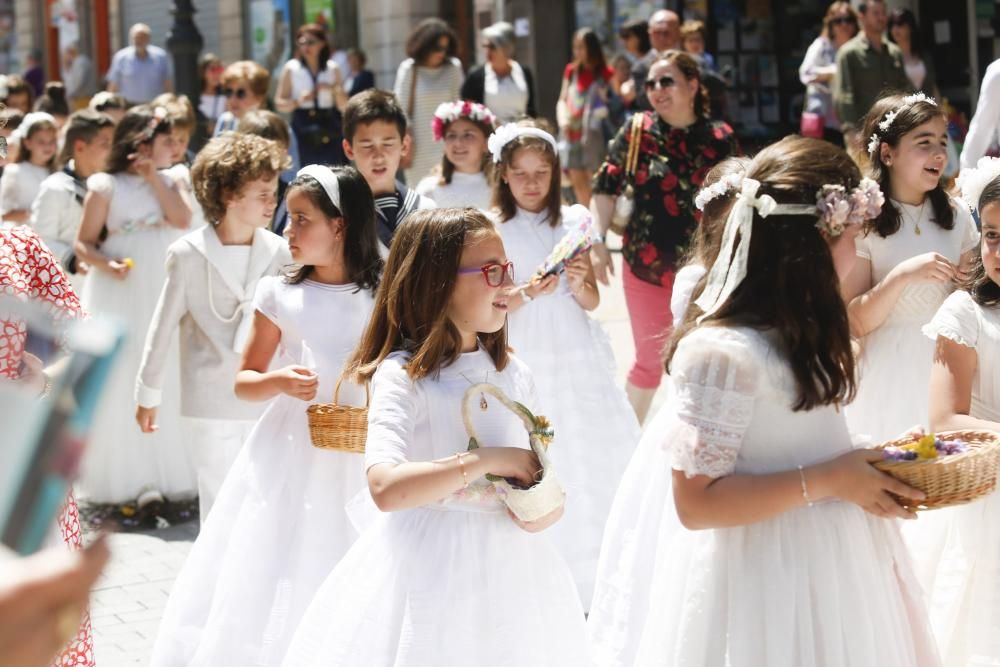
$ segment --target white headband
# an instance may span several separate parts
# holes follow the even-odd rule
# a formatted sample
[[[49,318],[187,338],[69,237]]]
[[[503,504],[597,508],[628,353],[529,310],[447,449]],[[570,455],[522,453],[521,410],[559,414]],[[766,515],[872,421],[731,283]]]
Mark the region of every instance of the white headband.
[[[11,141],[19,142],[29,134],[33,126],[39,123],[46,121],[56,126],[56,120],[51,114],[44,112],[32,112],[25,115],[20,125],[11,133]]]
[[[980,199],[983,191],[993,180],[1000,176],[1000,158],[986,156],[979,159],[975,168],[963,168],[958,177],[956,183],[960,190],[962,199],[971,210],[978,212]]]
[[[558,155],[558,150],[555,138],[547,132],[538,128],[519,126],[510,122],[500,127],[491,134],[488,140],[488,148],[493,157],[494,164],[501,161],[503,148],[510,142],[522,136],[531,136],[543,139],[550,144],[554,152]]]
[[[866,178],[849,194],[842,185],[826,185],[818,191],[816,204],[779,204],[768,194],[757,197],[760,182],[750,178],[744,178],[738,195],[727,218],[719,253],[708,275],[708,281],[702,293],[695,302],[704,313],[696,319],[699,324],[723,305],[746,277],[754,210],[763,218],[773,215],[811,215],[819,218],[815,227],[833,237],[839,236],[847,225],[858,225],[877,216],[884,202],[884,198],[876,182]],[[740,238],[736,245],[737,233]]]
[[[318,181],[335,207],[342,211],[338,180],[335,174],[329,167],[321,166],[317,164],[311,164],[302,168],[297,172],[296,177],[307,176],[311,177]]]

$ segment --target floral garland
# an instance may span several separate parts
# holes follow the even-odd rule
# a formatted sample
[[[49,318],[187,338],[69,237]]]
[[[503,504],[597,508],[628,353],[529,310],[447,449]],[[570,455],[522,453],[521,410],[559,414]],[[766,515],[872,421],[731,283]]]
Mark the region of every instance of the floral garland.
[[[464,101],[456,101],[441,103],[435,111],[431,124],[434,140],[443,141],[445,127],[458,119],[465,119],[485,125],[492,130],[497,127],[497,117],[485,106],[476,102]]]
[[[820,215],[816,227],[834,238],[842,234],[847,225],[861,225],[866,221],[878,217],[885,200],[877,182],[869,178],[865,178],[849,194],[842,185],[825,185],[817,194],[817,210]]]
[[[708,203],[719,197],[725,196],[728,192],[740,190],[744,178],[743,174],[734,174],[726,175],[711,185],[704,188],[699,191],[695,199],[695,205],[698,210],[703,210]]]
[[[961,193],[961,197],[965,204],[973,211],[978,211],[980,198],[984,189],[994,180],[1000,177],[1000,158],[986,156],[979,159],[975,168],[966,168],[962,169],[957,179],[956,183]]]
[[[166,108],[162,106],[158,106],[153,109],[153,115],[148,122],[147,127],[136,141],[136,145],[151,141],[155,135],[157,130],[161,123],[168,119],[169,114]]]
[[[903,111],[909,107],[919,102],[925,102],[934,106],[938,106],[937,102],[931,97],[926,96],[924,93],[918,93],[904,97],[900,106],[887,112],[884,119],[878,125],[878,127],[884,135],[891,126],[897,116]],[[877,131],[872,134],[867,147],[868,154],[873,157],[880,147],[882,140]]]

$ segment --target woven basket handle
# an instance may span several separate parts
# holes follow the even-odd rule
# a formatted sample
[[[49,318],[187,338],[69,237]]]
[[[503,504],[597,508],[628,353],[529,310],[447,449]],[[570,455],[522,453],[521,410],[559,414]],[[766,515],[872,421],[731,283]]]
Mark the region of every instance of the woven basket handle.
[[[525,408],[511,399],[497,386],[487,383],[479,383],[470,387],[463,396],[462,413],[463,422],[468,435],[472,438],[478,438],[471,420],[471,405],[477,394],[489,394],[497,399],[521,420],[529,434],[535,429],[535,423],[530,414],[526,412]],[[532,448],[537,454],[544,455],[544,448],[535,437],[529,438]]]
[[[345,375],[341,374],[336,384],[333,400],[333,405],[339,405],[339,393],[341,385],[344,380]],[[364,386],[366,393],[366,401],[364,407],[368,408],[370,401],[370,384],[366,379]]]

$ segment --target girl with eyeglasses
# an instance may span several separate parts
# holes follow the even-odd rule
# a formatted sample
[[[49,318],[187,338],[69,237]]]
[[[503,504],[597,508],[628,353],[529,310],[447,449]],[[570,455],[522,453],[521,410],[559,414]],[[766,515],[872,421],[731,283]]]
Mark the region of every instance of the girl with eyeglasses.
[[[858,23],[855,11],[847,1],[839,0],[830,4],[823,21],[823,29],[821,35],[816,38],[809,47],[799,69],[799,78],[806,87],[806,98],[803,114],[814,114],[820,117],[823,123],[823,138],[837,145],[843,145],[843,135],[840,130],[840,122],[834,109],[831,85],[836,71],[836,55],[839,48],[858,33]],[[820,138],[817,131],[813,136]]]
[[[614,356],[605,332],[588,313],[599,305],[600,297],[587,253],[567,263],[564,272],[540,277],[536,272],[557,245],[570,232],[589,222],[589,215],[583,206],[565,207],[560,205],[560,164],[553,137],[530,120],[502,127],[491,139],[490,145],[496,167],[493,201],[497,227],[509,256],[522,273],[508,300],[511,345],[535,374],[541,412],[550,418],[557,429],[550,455],[572,500],[562,521],[552,529],[553,541],[571,567],[583,604],[589,604],[602,533],[617,483],[639,437],[639,426],[621,388],[616,385]]]
[[[493,474],[530,486],[540,471],[540,461],[530,449],[523,422],[490,394],[476,396],[465,418],[473,424],[481,446],[466,452],[470,436],[463,419],[463,401],[472,384],[490,383],[537,414],[543,414],[535,395],[532,373],[508,348],[506,325],[513,268],[492,222],[478,210],[453,208],[415,211],[395,233],[370,323],[348,367],[358,379],[372,382],[365,459],[369,492],[383,514],[361,536],[319,588],[297,631],[283,664],[287,667],[398,665],[589,665],[583,613],[566,566],[549,540],[547,527],[559,518],[559,509],[527,525],[510,515],[484,475]]]
[[[609,155],[597,173],[591,210],[601,235],[610,228],[616,198],[629,188],[634,192],[634,209],[623,231],[623,283],[637,358],[628,374],[626,390],[640,422],[644,420],[663,375],[660,350],[672,324],[670,304],[675,273],[701,217],[693,201],[709,170],[717,163],[740,151],[732,129],[726,123],[709,119],[708,95],[701,82],[698,64],[691,56],[679,51],[668,51],[650,66],[644,86],[654,111],[643,112],[635,175],[625,174],[632,137],[632,123],[623,126],[609,146]],[[614,271],[610,254],[604,243],[596,243],[590,251],[596,279],[606,285]]]
[[[312,164],[338,165],[346,162],[342,146],[342,111],[348,100],[344,85],[344,74],[331,56],[331,49],[324,28],[317,24],[305,24],[298,29],[296,40],[299,56],[286,62],[280,75],[274,104],[278,110],[292,113],[291,127],[298,141],[302,166]]]

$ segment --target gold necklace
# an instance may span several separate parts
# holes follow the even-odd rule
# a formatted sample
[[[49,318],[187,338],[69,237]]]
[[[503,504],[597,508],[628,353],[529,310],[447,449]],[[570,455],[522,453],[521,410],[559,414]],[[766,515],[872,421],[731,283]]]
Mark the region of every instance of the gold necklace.
[[[903,212],[907,219],[914,222],[915,232],[917,236],[921,235],[921,230],[919,224],[921,218],[922,218],[925,206],[926,206],[927,200],[925,199],[921,205],[917,215],[917,219],[913,220],[910,216],[905,204],[901,203],[901,208]]]
[[[479,406],[482,412],[488,410],[488,403],[485,397],[484,393],[481,392]],[[469,386],[473,386],[477,383],[472,382],[464,373],[460,373],[461,377],[462,377],[471,385]],[[483,383],[487,383],[490,371],[486,370],[484,378]]]

